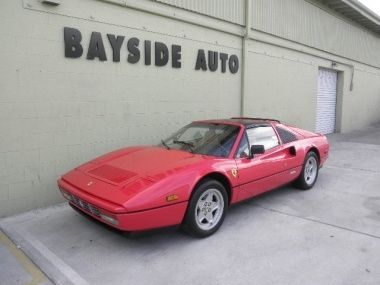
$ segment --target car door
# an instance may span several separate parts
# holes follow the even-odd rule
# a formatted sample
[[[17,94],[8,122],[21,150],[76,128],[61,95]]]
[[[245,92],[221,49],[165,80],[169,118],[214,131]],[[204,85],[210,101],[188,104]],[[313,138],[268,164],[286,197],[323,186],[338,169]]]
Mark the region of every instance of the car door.
[[[289,170],[293,167],[292,161],[295,156],[296,151],[293,145],[288,145],[285,147],[281,144],[279,139],[271,124],[264,124],[262,125],[255,125],[246,129],[239,146],[235,159],[238,170],[239,188],[238,200],[243,200],[254,196],[277,187],[292,180]],[[264,154],[258,154],[251,158],[249,155],[249,150],[252,145],[263,145],[265,150]]]

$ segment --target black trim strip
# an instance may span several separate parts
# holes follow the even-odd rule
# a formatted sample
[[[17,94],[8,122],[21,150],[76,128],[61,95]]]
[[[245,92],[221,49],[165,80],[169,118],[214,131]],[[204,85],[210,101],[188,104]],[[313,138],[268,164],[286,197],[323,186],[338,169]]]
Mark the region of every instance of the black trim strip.
[[[182,201],[173,203],[166,205],[159,206],[152,208],[130,212],[120,213],[118,214],[130,214],[144,212],[152,210],[154,210],[167,207],[174,205],[180,204],[183,203],[187,203],[190,201],[186,200],[184,201]],[[170,203],[169,201],[168,203]]]

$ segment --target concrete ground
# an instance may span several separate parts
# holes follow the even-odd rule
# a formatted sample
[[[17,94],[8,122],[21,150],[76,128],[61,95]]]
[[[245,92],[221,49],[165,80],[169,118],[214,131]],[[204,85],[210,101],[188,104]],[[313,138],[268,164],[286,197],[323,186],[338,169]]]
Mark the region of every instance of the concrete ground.
[[[380,284],[380,125],[347,135],[330,135],[331,154],[327,164],[321,169],[318,181],[311,191],[300,191],[287,186],[240,204],[231,208],[221,229],[214,235],[206,239],[195,239],[175,229],[167,229],[141,234],[123,235],[88,219],[77,213],[65,204],[38,210],[0,220],[1,228],[46,274],[56,284],[193,284],[298,284],[302,285],[339,284],[346,285]],[[5,284],[10,284],[6,278],[15,278],[8,274],[1,278]],[[5,256],[0,249],[1,259]]]
[[[0,231],[0,284],[3,285],[24,284],[45,285],[52,284],[46,276],[42,272],[23,252],[20,247],[14,244],[4,233]]]

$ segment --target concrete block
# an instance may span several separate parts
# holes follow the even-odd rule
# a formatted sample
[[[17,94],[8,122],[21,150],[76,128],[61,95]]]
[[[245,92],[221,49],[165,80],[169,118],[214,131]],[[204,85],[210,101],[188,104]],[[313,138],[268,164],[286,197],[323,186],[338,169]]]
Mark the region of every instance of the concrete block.
[[[32,190],[33,183],[30,181],[24,181],[26,182],[13,183],[9,185],[9,199],[15,199],[19,200],[25,198],[34,194]]]
[[[66,146],[62,144],[63,145],[56,145],[48,147],[42,148],[39,150],[40,154],[40,165],[48,164],[51,165],[60,160],[65,160],[68,158],[68,154]]]
[[[50,101],[46,100],[47,101],[38,100],[40,101],[33,103],[35,104],[35,108],[36,116],[39,118],[50,117],[51,111],[51,105]]]
[[[1,152],[0,155],[0,177],[2,177],[6,175],[7,171],[7,167],[5,163],[4,155]]]
[[[54,138],[54,145],[57,146],[75,145],[80,143],[80,131],[78,130],[71,130],[67,131],[58,131],[53,134]]]
[[[50,103],[50,107],[51,109],[50,111],[51,117],[75,116],[79,116],[80,114],[80,104],[77,102],[64,101],[60,100],[61,101],[54,101]]]
[[[35,134],[30,134],[26,140],[27,142],[26,144],[28,145],[28,139],[30,142],[31,148],[34,148],[35,145],[40,148],[55,146],[54,138],[52,134],[53,133],[46,132],[45,133]]]
[[[118,101],[111,101],[109,102],[105,102],[105,108],[106,112],[104,112],[108,115],[109,114],[115,115],[116,114],[122,114],[128,111],[128,102]]]
[[[59,43],[55,41],[44,40],[40,39],[32,38],[25,34],[21,35],[23,36],[18,36],[16,37],[16,41],[15,50],[20,53],[31,56],[50,56],[54,55],[61,45],[59,45]]]
[[[67,161],[60,161],[53,164],[46,164],[40,167],[38,171],[38,183],[42,185],[55,183],[60,175],[57,173],[56,166],[60,164],[61,163],[67,163]]]
[[[81,124],[82,118],[78,116],[68,116],[60,119],[62,120],[63,118],[65,124],[64,129],[65,131],[70,130],[80,130],[81,128]],[[88,123],[92,122],[91,121],[91,119],[87,117],[85,117]]]
[[[15,52],[16,50],[16,38],[14,35],[6,34],[1,34],[0,39],[0,53],[3,54],[7,54],[9,55]]]
[[[39,166],[26,166],[24,169],[25,180],[31,181],[35,184],[37,184],[41,182],[41,179],[40,170]]]
[[[0,183],[0,202],[3,202],[9,200],[9,186],[8,184]]]
[[[14,151],[10,152],[4,153],[5,162],[7,166],[11,166],[20,167],[27,165],[38,165],[40,161],[39,150],[37,149],[31,150]]]
[[[80,102],[79,104],[80,108],[80,112],[81,116],[89,116],[104,115],[105,113],[105,103],[103,102]]]
[[[8,55],[0,55],[0,62],[3,62],[0,66],[0,80],[2,91],[0,94],[0,102],[8,102],[17,101],[22,96],[20,93],[21,89],[18,89],[17,83],[19,71],[17,71],[18,66],[14,63],[14,59]]]
[[[56,183],[55,181],[54,183],[50,184],[48,184],[44,191],[43,195],[47,198],[45,199],[44,200],[44,206],[46,206],[64,202],[65,201],[66,201],[62,196],[60,192]]]

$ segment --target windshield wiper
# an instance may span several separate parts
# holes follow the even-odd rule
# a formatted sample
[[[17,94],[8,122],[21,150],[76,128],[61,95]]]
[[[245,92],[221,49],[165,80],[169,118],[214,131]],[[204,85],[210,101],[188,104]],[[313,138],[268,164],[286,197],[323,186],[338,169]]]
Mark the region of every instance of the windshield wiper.
[[[164,140],[161,139],[161,144],[168,150],[170,150],[170,147],[166,144]]]
[[[173,143],[180,144],[187,146],[189,150],[193,153],[194,144],[190,142],[178,140],[174,140]]]

